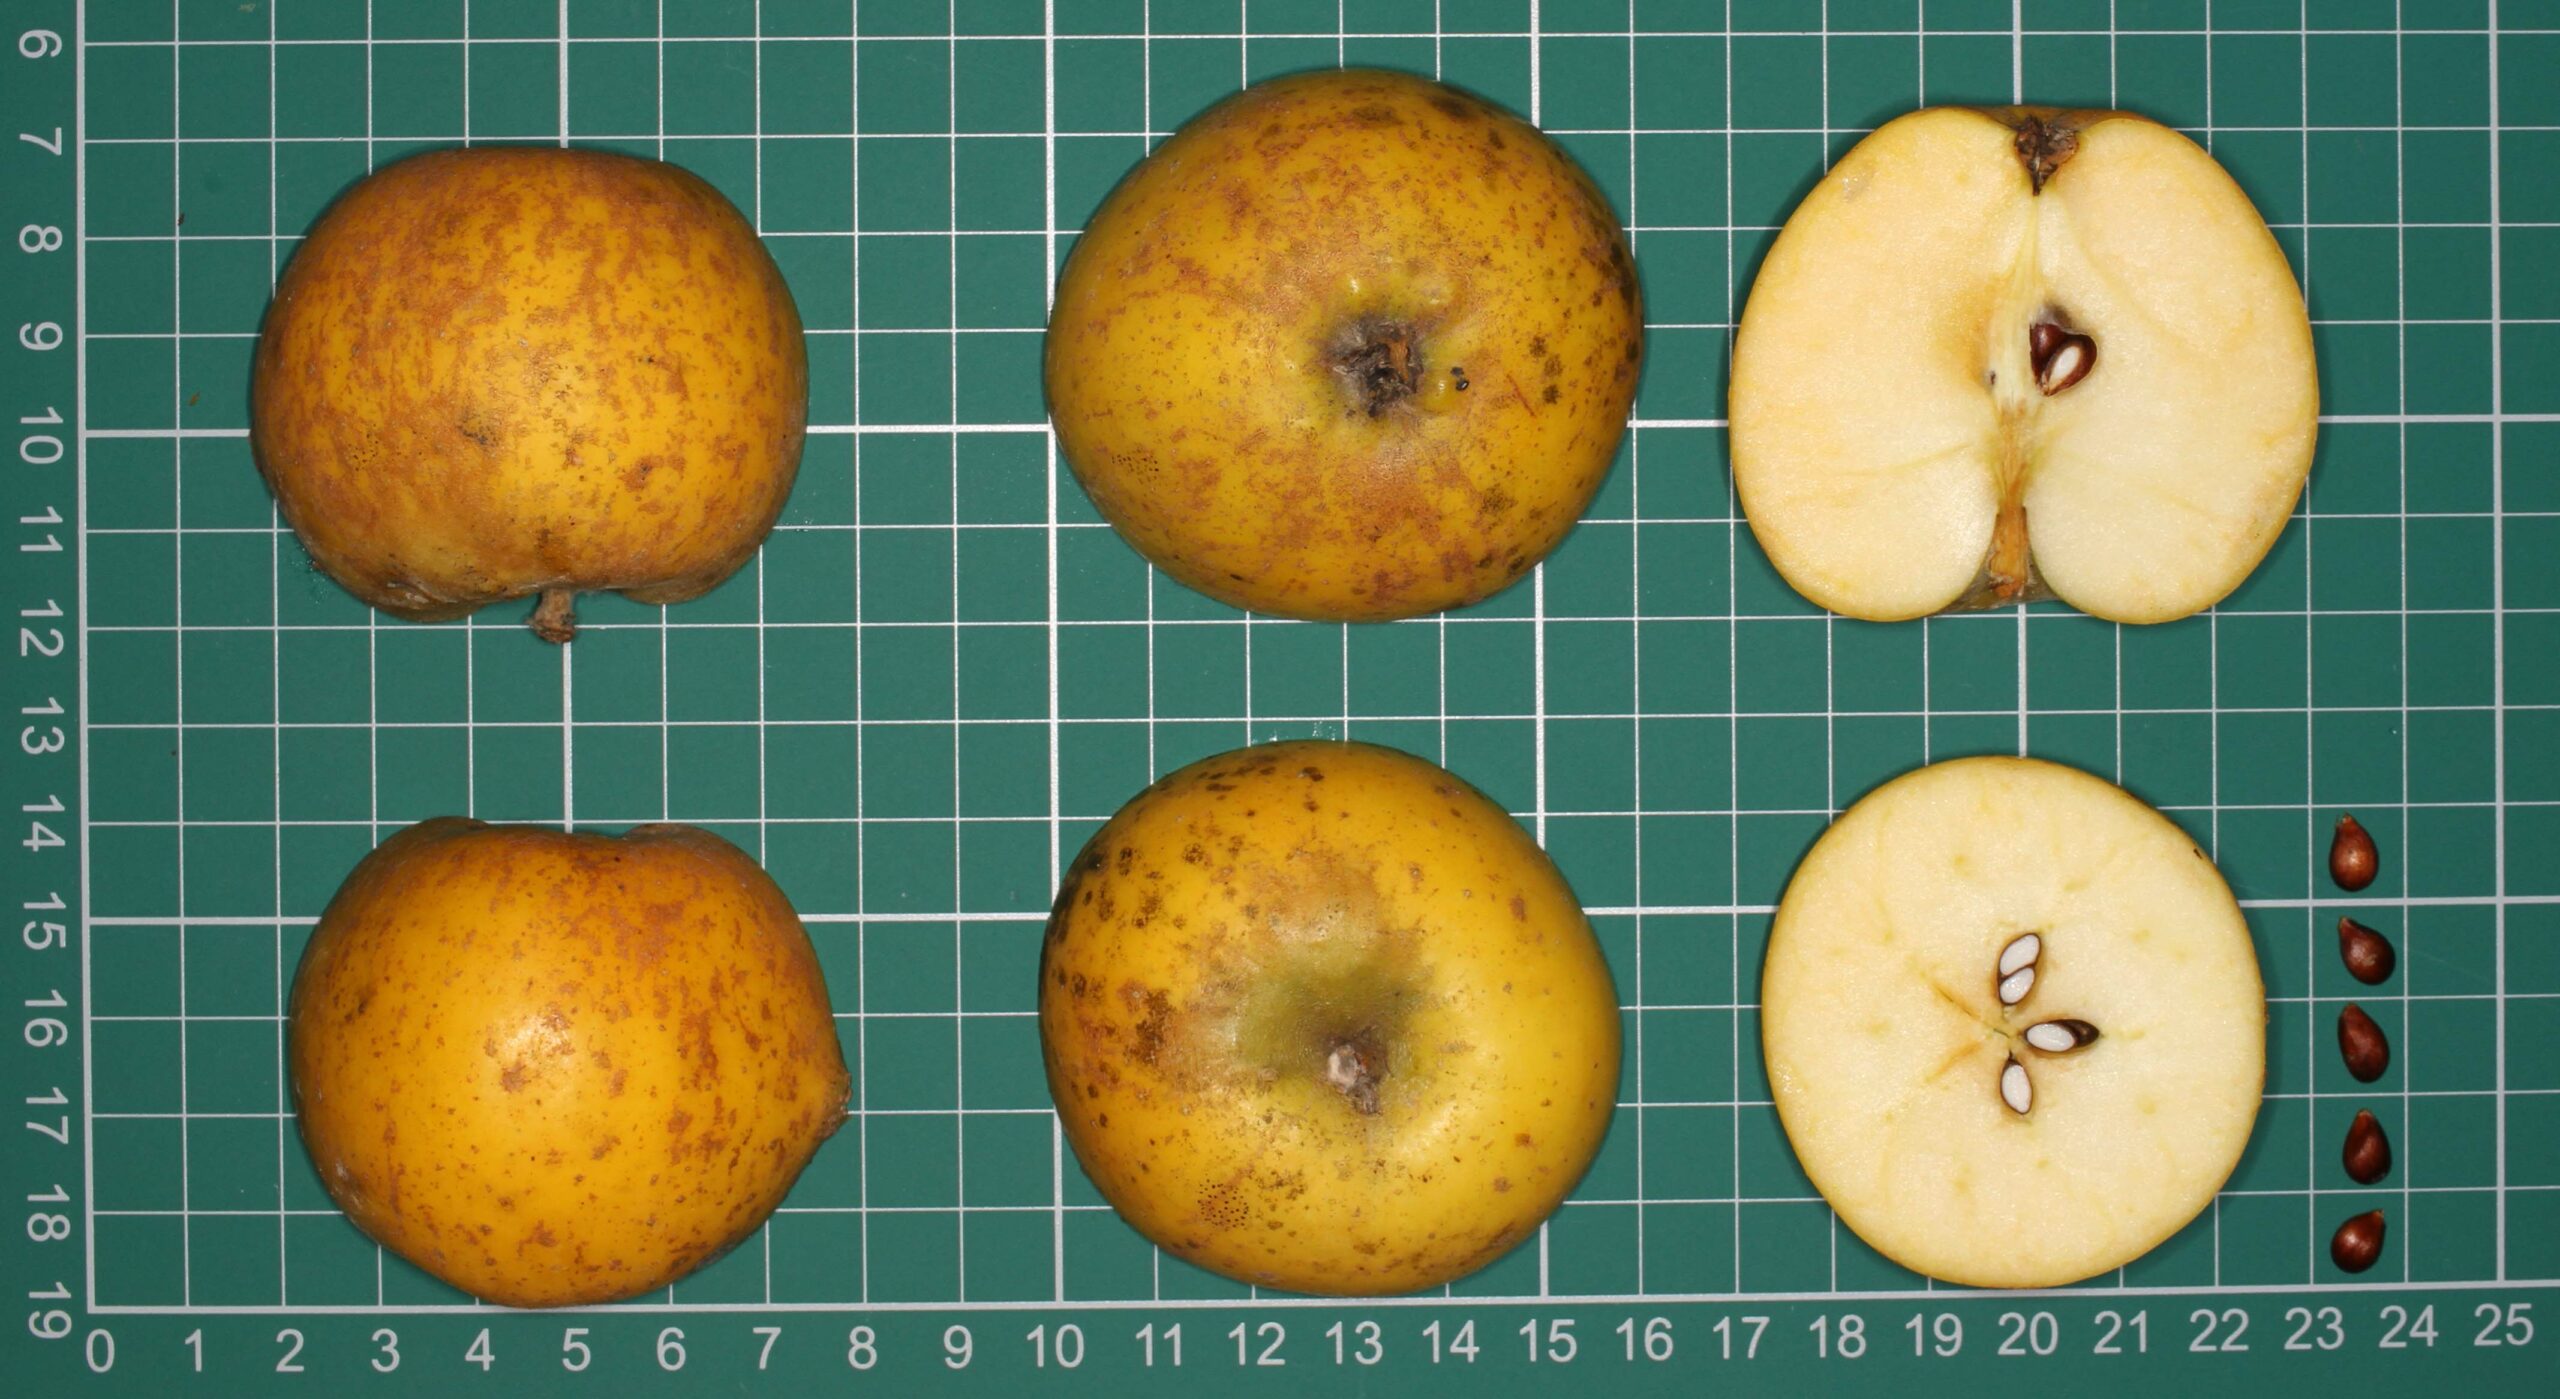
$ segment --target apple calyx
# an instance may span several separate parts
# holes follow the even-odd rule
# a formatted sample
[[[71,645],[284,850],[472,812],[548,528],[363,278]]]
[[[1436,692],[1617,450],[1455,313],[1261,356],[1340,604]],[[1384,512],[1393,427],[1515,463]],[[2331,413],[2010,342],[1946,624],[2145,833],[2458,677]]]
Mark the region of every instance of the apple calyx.
[[[1367,1031],[1339,1040],[1328,1049],[1324,1073],[1325,1081],[1343,1094],[1355,1111],[1366,1117],[1379,1113],[1379,1083],[1385,1077],[1384,1056],[1366,1039]]]
[[[538,638],[550,643],[563,644],[574,639],[577,631],[574,612],[575,591],[567,588],[549,588],[541,591],[537,604],[527,623]]]
[[[1419,330],[1411,321],[1375,316],[1357,319],[1336,336],[1325,357],[1334,374],[1344,382],[1356,406],[1369,417],[1377,418],[1397,403],[1411,399],[1423,389],[1425,362]]]

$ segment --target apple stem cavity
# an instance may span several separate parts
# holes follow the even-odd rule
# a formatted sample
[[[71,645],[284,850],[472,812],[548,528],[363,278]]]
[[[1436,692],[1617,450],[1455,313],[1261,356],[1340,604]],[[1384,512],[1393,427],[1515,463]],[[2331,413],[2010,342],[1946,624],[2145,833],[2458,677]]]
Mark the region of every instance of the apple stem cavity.
[[[1363,1115],[1375,1115],[1380,1111],[1378,1085],[1385,1075],[1375,1050],[1358,1039],[1346,1038],[1335,1042],[1328,1051],[1325,1069],[1325,1080],[1343,1094],[1355,1111]]]
[[[544,641],[560,645],[573,640],[577,632],[574,611],[575,591],[564,588],[544,589],[528,621],[532,631]]]
[[[2047,120],[2045,116],[2023,109],[2010,109],[2016,114],[2009,119],[2015,130],[2015,148],[2030,177],[2032,192],[2039,194],[2052,175],[2077,152],[2077,127],[2062,120]]]
[[[1332,371],[1344,381],[1360,410],[1373,419],[1397,404],[1412,398],[1422,390],[1425,366],[1418,332],[1410,322],[1379,317],[1363,317],[1337,336],[1327,355]]]

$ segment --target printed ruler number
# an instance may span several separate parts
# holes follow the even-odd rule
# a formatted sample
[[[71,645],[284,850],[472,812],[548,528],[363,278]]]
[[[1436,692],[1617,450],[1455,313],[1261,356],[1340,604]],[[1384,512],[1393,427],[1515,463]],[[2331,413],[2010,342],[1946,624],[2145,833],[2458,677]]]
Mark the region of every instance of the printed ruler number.
[[[2284,1349],[2290,1351],[2318,1350],[2331,1351],[2341,1348],[2345,1343],[2342,1311],[2339,1307],[2325,1306],[2314,1310],[2308,1307],[2296,1306],[2286,1309],[2285,1318],[2295,1326],[2284,1342]]]
[[[67,461],[71,436],[60,407],[78,372],[64,349],[72,297],[65,252],[76,190],[61,123],[37,123],[25,103],[13,103],[13,124],[20,125],[9,183],[16,261],[1,275],[20,352],[44,358],[32,363],[13,359],[0,385],[15,400],[16,456],[25,468],[54,468]],[[0,964],[0,976],[21,995],[20,1042],[42,1056],[43,1092],[21,1090],[25,1130],[54,1147],[72,1149],[79,1104],[59,1086],[79,1072],[65,1060],[79,1012],[54,974]],[[59,794],[69,782],[70,730],[57,721],[21,724],[11,787],[25,825],[17,845],[34,861],[61,861],[71,812]],[[68,676],[49,672],[44,662],[65,660],[70,647],[62,596],[29,578],[17,600],[19,662],[9,669],[22,720],[64,719],[59,696]],[[10,1185],[25,1196],[24,1236],[41,1257],[79,1247],[78,1210],[59,1161],[37,1161],[31,1152],[22,1162],[31,1178]],[[21,554],[68,556],[60,532],[65,510],[70,483],[69,472],[11,474]],[[88,1369],[103,1374],[115,1365],[116,1339],[102,1328],[79,1333],[76,1300],[67,1284],[28,1292],[27,1333],[40,1340],[78,1340]],[[18,66],[0,78],[0,92],[63,105],[56,121],[65,120],[72,87],[65,82],[57,99],[37,78],[38,68],[69,77],[57,64],[67,54],[64,34],[52,28],[26,27],[13,39]],[[71,919],[31,917],[21,922],[20,955],[46,958],[68,950]],[[58,894],[39,900],[21,896],[23,912],[62,914],[68,907]],[[189,1341],[201,1366],[201,1335]]]
[[[1248,1324],[1240,1322],[1226,1334],[1236,1343],[1238,1366],[1274,1367],[1285,1366],[1287,1362],[1279,1353],[1286,1336],[1284,1325],[1277,1321],[1265,1321],[1251,1328],[1252,1338],[1263,1342],[1260,1350],[1249,1355]]]
[[[1658,1316],[1647,1319],[1640,1332],[1633,1317],[1621,1321],[1616,1330],[1622,1340],[1626,1359],[1631,1362],[1637,1358],[1640,1349],[1644,1358],[1655,1363],[1666,1361],[1674,1354],[1674,1341],[1671,1322],[1665,1317]],[[1719,1330],[1728,1324],[1720,1321]]]
[[[2483,1323],[2474,1340],[2474,1346],[2481,1347],[2523,1346],[2530,1344],[2534,1334],[2530,1303],[2518,1302],[2501,1306],[2495,1303],[2483,1303],[2474,1309],[2474,1317]]]
[[[2395,1304],[2383,1307],[2378,1315],[2385,1324],[2385,1331],[2378,1343],[2379,1349],[2407,1349],[2412,1341],[2431,1349],[2437,1338],[2435,1314],[2432,1304],[2423,1306],[2414,1318],[2404,1307]]]
[[[1061,1369],[1073,1370],[1081,1365],[1085,1352],[1085,1339],[1080,1327],[1072,1323],[1064,1323],[1053,1329],[1045,1325],[1035,1326],[1025,1337],[1032,1348],[1035,1368],[1045,1368],[1053,1361]]]
[[[2243,1339],[2250,1319],[2241,1308],[2229,1308],[2218,1313],[2210,1308],[2200,1308],[2191,1313],[2190,1322],[2201,1327],[2187,1349],[2192,1353],[2244,1353],[2250,1348]]]

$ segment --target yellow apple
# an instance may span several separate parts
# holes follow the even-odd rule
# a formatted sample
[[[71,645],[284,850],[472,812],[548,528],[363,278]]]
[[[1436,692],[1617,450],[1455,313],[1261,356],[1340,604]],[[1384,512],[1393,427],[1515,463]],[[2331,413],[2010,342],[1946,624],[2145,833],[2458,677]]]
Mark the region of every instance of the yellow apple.
[[[1572,1189],[1599,1148],[1614,1105],[1619,1059],[1618,1009],[1608,968],[1573,894],[1543,850],[1495,804],[1441,768],[1396,750],[1351,743],[1284,742],[1213,756],[1166,776],[1125,805],[1081,850],[1058,894],[1040,957],[1039,1018],[1048,1079],[1068,1143],[1098,1189],[1139,1232],[1172,1254],[1241,1281],[1304,1292],[1377,1295],[1439,1284],[1484,1266],[1531,1234]]]
[[[662,1287],[725,1252],[759,1227],[845,1113],[849,1083],[817,957],[790,903],[752,858],[712,834],[681,825],[642,826],[619,838],[437,818],[393,835],[361,862],[325,910],[303,955],[290,996],[289,1051],[298,1125],[322,1183],[358,1229],[422,1269],[479,1298],[521,1307],[611,1302]]]
[[[2043,760],[1980,756],[1943,762],[1894,779],[1859,799],[1813,846],[1790,881],[1773,921],[1760,995],[1763,1044],[1775,1107],[1801,1165],[1842,1222],[1884,1255],[1931,1277],[1973,1287],[2052,1287],[2125,1265],[2176,1232],[2209,1205],[2247,1146],[2264,1088],[2267,1001],[2243,912],[2204,852],[2170,819],[2104,779]]]
[[[2242,190],[2208,153],[2174,130],[2126,112],[1932,107],[1891,121],[1864,139],[1827,172],[1789,218],[1756,277],[1737,335],[1730,403],[1734,480],[1757,541],[1792,587],[1828,610],[1877,621],[2053,597],[2106,620],[2170,621],[2216,603],[2241,583],[2278,537],[2307,478],[2317,429],[2317,386],[2307,309],[2282,250]]]
[[[1322,620],[1386,620],[1472,603],[1512,583],[1560,542],[1601,483],[1625,426],[1644,346],[1638,282],[1622,230],[1602,194],[1570,159],[1534,127],[1465,92],[1410,74],[1353,70],[1293,76],[1258,84],[1195,116],[1120,183],[1076,241],[1059,283],[1045,350],[1047,392],[1062,451],[1099,510],[1138,551],[1183,583],[1240,608]]]
[[[532,626],[546,640],[569,640],[576,592],[615,589],[645,604],[681,601],[711,589],[750,557],[776,521],[797,470],[806,416],[807,374],[800,319],[780,274],[747,221],[709,184],[671,165],[598,151],[513,147],[433,151],[389,165],[350,188],[317,222],[283,273],[257,345],[252,384],[252,447],[283,514],[319,566],[364,602],[412,620],[448,620],[495,601],[540,593]]]

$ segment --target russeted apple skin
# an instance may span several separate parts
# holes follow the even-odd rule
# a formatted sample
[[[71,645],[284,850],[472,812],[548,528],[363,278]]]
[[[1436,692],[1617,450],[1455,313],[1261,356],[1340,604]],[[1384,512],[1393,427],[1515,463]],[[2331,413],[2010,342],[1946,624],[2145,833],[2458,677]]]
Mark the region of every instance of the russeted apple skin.
[[[2241,189],[2208,154],[2178,132],[2133,114],[2030,108],[1930,108],[1893,120],[1866,137],[1826,173],[1788,220],[1758,273],[1738,329],[1730,404],[1734,481],[1757,540],[1782,575],[1806,598],[1843,615],[1882,621],[2051,596],[2104,619],[2145,624],[2182,618],[2229,595],[2270,548],[2298,499],[2316,441],[2317,389],[2307,309],[2279,246]],[[2091,336],[2096,366],[2077,384],[2046,397],[2028,360],[2029,327],[2042,317]],[[2031,129],[2051,154],[2040,192],[2022,148]]]
[[[788,898],[751,856],[706,830],[659,822],[612,837],[439,817],[391,835],[355,866],[312,930],[291,984],[285,1052],[292,1071],[294,1118],[318,1180],[358,1230],[424,1271],[485,1301],[520,1307],[591,1306],[662,1289],[755,1233],[846,1114],[850,1083],[818,955]]]
[[[1944,762],[1895,778],[1854,803],[1817,841],[1791,878],[1772,925],[1760,989],[1762,1044],[1776,1109],[1800,1164],[1843,1223],[1886,1257],[1939,1280],[1980,1287],[2058,1287],[2126,1264],[2175,1234],[2210,1203],[2245,1151],[2265,1089],[2266,997],[2246,919],[2211,861],[2177,825],[2130,793],[2088,773],[2042,760],[1981,756]],[[2039,935],[2034,982],[2014,1005],[1999,996],[2000,953],[2028,932]],[[2029,1027],[2054,1020],[2083,1021],[2097,1033],[2086,1045],[2049,1053],[2026,1042]],[[1999,1095],[2009,1061],[2025,1066],[2033,1105],[2021,1114]]]
[[[1096,507],[1131,546],[1181,583],[1236,607],[1317,621],[1381,621],[1470,604],[1511,585],[1560,543],[1603,481],[1624,431],[1643,356],[1643,316],[1634,260],[1608,201],[1566,154],[1533,126],[1474,95],[1410,74],[1344,69],[1257,83],[1191,119],[1122,181],[1088,222],[1061,274],[1045,347],[1045,384],[1061,451]],[[1389,402],[1366,403],[1339,363],[1366,328],[1403,335],[1416,382]]]
[[[252,450],[284,516],[322,569],[363,602],[412,621],[451,620],[495,601],[542,593],[536,633],[566,641],[574,593],[612,589],[649,604],[680,602],[713,588],[749,559],[776,522],[797,472],[806,420],[807,374],[801,323],[789,289],[750,225],[714,187],[676,166],[597,150],[478,146],[424,153],[387,166],[349,188],[320,218],[284,270],[257,344],[251,394]]]
[[[1367,744],[1305,741],[1263,745],[1206,758],[1165,777],[1131,800],[1085,844],[1062,881],[1042,944],[1037,1005],[1047,1079],[1066,1141],[1101,1194],[1141,1234],[1176,1257],[1242,1282],[1309,1293],[1376,1296],[1438,1285],[1487,1265],[1529,1237],[1575,1186],[1599,1149],[1616,1103],[1620,1057],[1619,1006],[1606,961],[1569,886],[1536,842],[1501,808],[1450,773],[1409,754]],[[1356,1094],[1331,1077],[1351,1052],[1365,1065]]]

